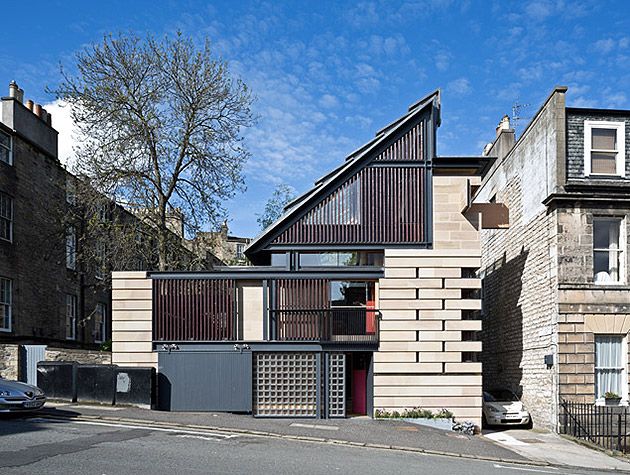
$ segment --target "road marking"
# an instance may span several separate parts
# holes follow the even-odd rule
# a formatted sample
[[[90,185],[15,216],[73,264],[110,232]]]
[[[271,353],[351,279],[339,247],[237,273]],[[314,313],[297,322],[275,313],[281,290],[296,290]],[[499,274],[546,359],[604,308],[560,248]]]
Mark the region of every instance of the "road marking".
[[[532,472],[543,473],[547,473],[554,474],[559,469],[552,467],[548,467],[549,470],[535,469],[531,468],[519,467],[509,466],[497,464],[493,464],[494,468],[506,469],[522,471]],[[551,470],[556,470],[554,471],[549,471]]]
[[[290,426],[293,427],[308,428],[324,430],[330,430],[335,431],[339,429],[339,427],[335,426],[318,425],[310,424],[295,423],[291,423]]]
[[[65,422],[76,424],[101,426],[118,428],[139,429],[162,432],[213,437],[217,439],[229,439],[239,437],[238,434],[221,433],[217,432],[203,431],[196,431],[188,429],[175,429],[141,425],[104,422],[70,420]],[[42,418],[27,419],[32,422],[59,422],[57,420]]]
[[[524,442],[504,433],[498,432],[486,434],[485,433],[484,437],[509,446],[526,446],[530,444]]]
[[[197,435],[183,434],[177,434],[176,437],[181,438],[189,438],[202,440],[211,441],[217,442],[221,440],[225,440],[224,438],[222,439],[217,438],[213,437],[209,437]]]

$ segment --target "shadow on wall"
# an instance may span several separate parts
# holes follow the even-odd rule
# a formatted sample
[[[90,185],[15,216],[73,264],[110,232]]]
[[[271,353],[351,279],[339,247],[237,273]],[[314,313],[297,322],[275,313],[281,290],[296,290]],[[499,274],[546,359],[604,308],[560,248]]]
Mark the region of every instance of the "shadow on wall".
[[[481,335],[482,345],[481,359],[483,364],[483,386],[484,390],[503,388],[511,389],[520,397],[523,391],[521,362],[523,357],[523,340],[522,311],[519,303],[521,298],[523,273],[529,252],[523,248],[518,256],[508,261],[503,257],[485,269],[482,282],[483,294],[483,322]]]

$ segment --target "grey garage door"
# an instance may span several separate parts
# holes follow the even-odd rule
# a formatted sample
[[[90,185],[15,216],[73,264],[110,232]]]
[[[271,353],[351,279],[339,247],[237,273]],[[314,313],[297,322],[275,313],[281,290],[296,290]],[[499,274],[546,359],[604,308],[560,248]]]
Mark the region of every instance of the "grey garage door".
[[[252,355],[251,351],[237,352],[191,352],[175,351],[170,353],[160,353],[158,357],[158,405],[161,410],[185,411],[252,412]]]

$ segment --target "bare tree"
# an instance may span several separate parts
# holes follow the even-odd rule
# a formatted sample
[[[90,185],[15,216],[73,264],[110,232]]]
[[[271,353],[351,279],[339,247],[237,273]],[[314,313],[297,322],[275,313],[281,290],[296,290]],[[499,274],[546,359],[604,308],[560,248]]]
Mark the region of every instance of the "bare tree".
[[[295,195],[295,190],[287,184],[280,184],[275,189],[271,196],[266,203],[265,208],[262,214],[257,214],[257,221],[261,228],[261,229],[265,229],[279,218],[282,214],[286,205],[294,199]]]
[[[153,227],[157,248],[159,269],[164,270],[182,265],[168,247],[174,233],[169,228],[169,218],[175,212],[180,213],[190,233],[206,224],[215,227],[226,217],[223,202],[244,188],[242,168],[249,155],[243,144],[241,130],[252,124],[252,97],[246,85],[231,74],[226,62],[213,56],[209,41],[198,49],[192,40],[178,33],[174,38],[168,37],[158,40],[150,36],[144,39],[132,34],[105,37],[101,43],[87,47],[77,55],[77,75],[71,75],[62,70],[63,80],[56,92],[57,96],[71,104],[71,116],[77,127],[79,141],[75,148],[77,159],[73,171],[84,179],[89,186],[135,212]]]

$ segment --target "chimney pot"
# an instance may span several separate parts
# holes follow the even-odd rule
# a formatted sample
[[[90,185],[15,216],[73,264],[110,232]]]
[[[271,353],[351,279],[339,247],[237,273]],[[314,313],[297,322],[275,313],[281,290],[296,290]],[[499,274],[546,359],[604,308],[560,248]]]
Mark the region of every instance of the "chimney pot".
[[[23,103],[24,95],[24,90],[20,88],[18,88],[16,98],[20,103]]]
[[[14,98],[18,97],[17,96],[19,87],[18,87],[17,83],[13,80],[12,80],[9,85],[9,97]]]
[[[52,115],[51,113],[47,113],[47,116],[46,121],[47,125],[51,126],[52,128]]]
[[[35,105],[34,103],[33,111],[35,115],[41,118],[42,116],[42,108],[40,104],[36,103]]]
[[[40,118],[45,122],[47,122],[47,116],[48,114],[46,110],[42,107],[41,110],[41,114]]]
[[[498,136],[502,131],[511,129],[510,128],[510,121],[508,115],[504,115],[498,125],[496,129],[496,135]]]
[[[26,104],[27,109],[30,109],[28,110],[33,111],[34,104],[33,101],[29,99]]]

